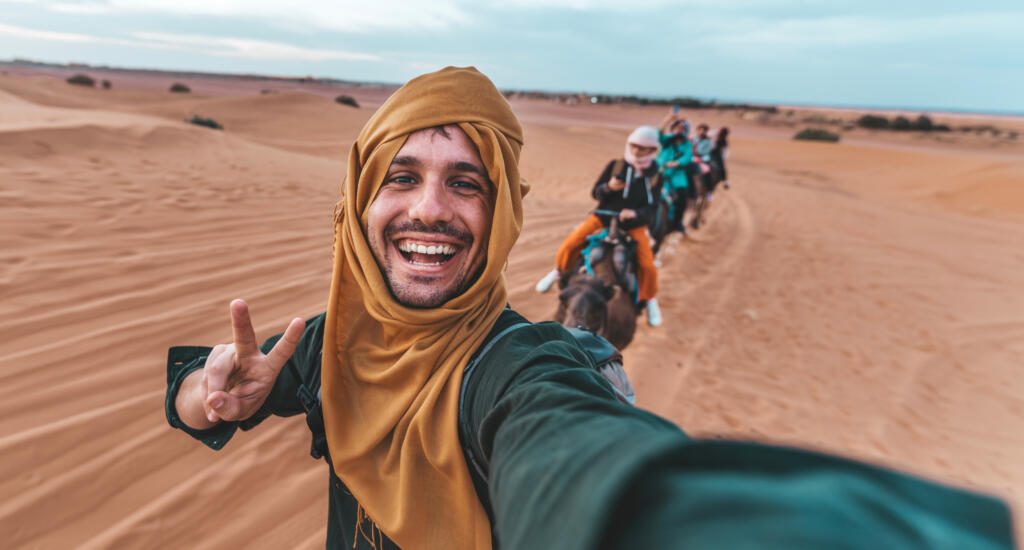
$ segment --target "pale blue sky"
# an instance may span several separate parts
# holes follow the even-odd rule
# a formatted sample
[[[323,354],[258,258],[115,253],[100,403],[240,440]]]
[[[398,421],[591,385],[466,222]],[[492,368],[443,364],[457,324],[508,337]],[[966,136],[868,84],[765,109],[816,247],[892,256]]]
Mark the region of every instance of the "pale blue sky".
[[[945,108],[1024,113],[1024,1],[823,0],[816,2],[793,0],[449,0],[421,1],[405,0],[0,0],[0,60],[20,57],[57,62],[75,61],[120,66],[329,77],[399,83],[422,72],[448,65],[476,65],[502,87],[696,97],[767,102],[890,107]]]

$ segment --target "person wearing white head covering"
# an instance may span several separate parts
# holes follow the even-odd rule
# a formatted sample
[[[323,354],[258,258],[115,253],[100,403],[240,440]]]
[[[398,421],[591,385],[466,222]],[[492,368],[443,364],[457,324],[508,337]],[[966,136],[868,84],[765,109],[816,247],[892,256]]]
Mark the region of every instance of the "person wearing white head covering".
[[[662,319],[656,297],[658,286],[657,271],[647,229],[654,211],[655,199],[660,192],[661,179],[658,166],[655,160],[660,149],[658,129],[650,126],[642,126],[635,129],[626,140],[623,158],[610,160],[593,187],[592,195],[598,202],[597,211],[618,212],[620,227],[627,231],[636,244],[637,273],[638,283],[637,302],[646,303],[647,321],[652,326],[660,326]],[[558,250],[556,257],[556,269],[547,274],[536,285],[536,291],[546,292],[564,275],[575,267],[589,235],[609,226],[612,215],[605,213],[593,213],[570,233]]]

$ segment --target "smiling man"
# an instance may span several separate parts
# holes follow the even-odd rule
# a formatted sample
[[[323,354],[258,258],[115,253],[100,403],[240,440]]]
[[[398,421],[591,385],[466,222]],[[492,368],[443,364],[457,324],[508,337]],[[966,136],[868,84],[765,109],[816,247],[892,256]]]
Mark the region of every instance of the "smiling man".
[[[230,303],[233,343],[214,347],[180,347],[169,350],[166,414],[171,425],[220,450],[239,427],[249,430],[271,415],[305,414],[313,438],[312,455],[330,465],[327,547],[461,549],[513,548],[760,547],[949,547],[1000,548],[1009,539],[1007,508],[997,501],[825,455],[744,443],[692,441],[670,422],[624,403],[595,367],[593,357],[571,333],[554,323],[530,324],[508,307],[503,268],[522,226],[522,199],[527,190],[517,171],[523,133],[507,102],[486,77],[472,69],[450,68],[414,79],[397,91],[367,123],[352,148],[335,227],[334,266],[326,313],[309,320],[294,319],[283,334],[258,345],[245,301]]]
[[[392,293],[399,302],[414,307],[430,308],[439,306],[464,291],[483,265],[493,212],[494,189],[474,145],[456,124],[417,131],[410,134],[398,155],[393,159],[377,197],[367,211],[367,239]]]

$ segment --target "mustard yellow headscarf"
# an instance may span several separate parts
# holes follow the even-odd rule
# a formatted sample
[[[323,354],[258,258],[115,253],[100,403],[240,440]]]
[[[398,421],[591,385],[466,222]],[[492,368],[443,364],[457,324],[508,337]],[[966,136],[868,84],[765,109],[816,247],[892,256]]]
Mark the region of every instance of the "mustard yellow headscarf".
[[[333,274],[325,328],[322,369],[324,419],[330,455],[336,471],[369,516],[387,536],[403,548],[484,549],[491,548],[491,527],[474,489],[460,445],[457,428],[457,408],[463,368],[502,311],[507,299],[504,266],[522,227],[522,199],[527,190],[517,171],[523,132],[507,101],[487,78],[473,68],[449,68],[414,79],[395,92],[365,125],[351,151],[336,224]],[[409,309],[394,301],[365,236],[366,212],[380,187],[391,162],[411,132],[446,124],[458,124],[477,148],[497,194],[484,271],[464,293],[433,309]]]

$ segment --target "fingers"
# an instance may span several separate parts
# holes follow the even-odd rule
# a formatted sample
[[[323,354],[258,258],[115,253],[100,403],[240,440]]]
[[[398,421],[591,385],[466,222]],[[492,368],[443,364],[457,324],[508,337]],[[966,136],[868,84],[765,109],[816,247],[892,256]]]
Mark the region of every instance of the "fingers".
[[[231,302],[229,307],[230,309],[233,339],[237,354],[241,358],[252,356],[260,353],[255,333],[252,324],[247,304],[244,300],[236,299]]]
[[[211,421],[222,420],[229,421],[242,420],[243,408],[243,404],[241,399],[227,392],[221,391],[216,391],[209,394],[207,398],[207,405],[212,412],[213,418],[208,417]]]
[[[219,421],[219,417],[213,411],[208,402],[208,397],[209,393],[206,373],[204,369],[200,384],[201,400],[205,415],[208,421],[215,423]]]
[[[267,356],[270,365],[274,371],[279,372],[283,366],[293,354],[302,335],[305,325],[304,319],[298,318],[294,318],[289,325],[281,339],[276,343]]]
[[[208,358],[204,366],[204,372],[207,388],[207,397],[211,392],[220,391],[226,391],[228,381],[236,364],[236,353],[234,345],[218,345]]]

